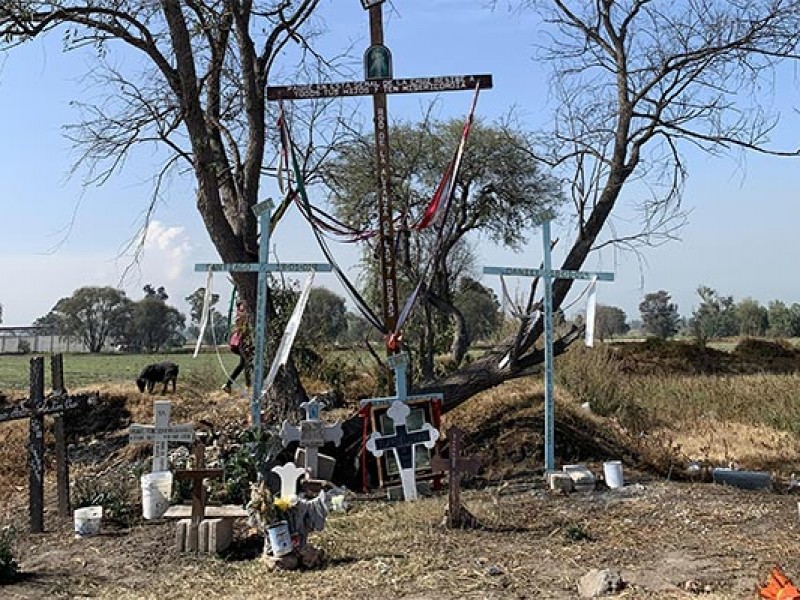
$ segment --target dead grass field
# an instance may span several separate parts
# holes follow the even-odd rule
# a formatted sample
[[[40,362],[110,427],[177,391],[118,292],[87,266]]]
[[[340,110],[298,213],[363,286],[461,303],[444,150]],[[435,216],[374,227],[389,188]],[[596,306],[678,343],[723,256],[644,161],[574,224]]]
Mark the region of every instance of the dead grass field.
[[[482,394],[447,415],[445,421],[465,428],[467,451],[483,459],[481,475],[466,482],[465,504],[482,522],[484,529],[451,531],[441,527],[447,491],[410,503],[390,503],[373,494],[348,494],[349,511],[331,514],[326,530],[311,537],[327,553],[324,568],[300,572],[271,572],[258,557],[263,541],[241,525],[232,551],[224,557],[199,557],[174,553],[172,524],[137,520],[127,527],[105,523],[101,536],[75,540],[71,523],[56,518],[53,477],[48,477],[46,534],[27,534],[26,426],[19,422],[0,425],[0,526],[13,525],[18,531],[15,550],[23,575],[17,583],[0,587],[0,599],[83,598],[339,598],[577,598],[577,581],[592,568],[617,569],[628,584],[618,598],[755,598],[754,590],[773,564],[781,564],[789,576],[800,580],[798,497],[784,486],[791,472],[800,473],[800,448],[784,418],[769,425],[752,417],[795,408],[789,400],[799,381],[793,375],[737,376],[742,391],[767,386],[757,413],[746,406],[751,391],[739,393],[736,412],[720,411],[731,402],[717,397],[714,410],[700,410],[716,390],[737,389],[736,381],[676,377],[656,391],[655,380],[628,378],[615,393],[625,400],[605,417],[581,409],[582,396],[570,386],[557,388],[557,463],[584,461],[599,475],[605,458],[620,458],[625,462],[626,488],[565,496],[545,491],[542,480],[542,399],[539,381],[527,377]],[[246,422],[247,400],[200,388],[180,385],[173,407],[174,421]],[[743,468],[764,468],[775,472],[775,491],[745,491],[686,479],[682,469],[690,459],[711,466],[736,462]],[[98,386],[120,421],[149,422],[153,397],[132,392],[129,386],[107,384]],[[143,456],[123,448],[74,465],[75,477],[107,476],[115,469],[128,469]],[[692,410],[671,408],[658,399],[681,396],[691,389],[704,391]],[[114,429],[80,437],[79,445],[94,447],[125,433]],[[644,388],[652,393],[632,410],[629,405]]]

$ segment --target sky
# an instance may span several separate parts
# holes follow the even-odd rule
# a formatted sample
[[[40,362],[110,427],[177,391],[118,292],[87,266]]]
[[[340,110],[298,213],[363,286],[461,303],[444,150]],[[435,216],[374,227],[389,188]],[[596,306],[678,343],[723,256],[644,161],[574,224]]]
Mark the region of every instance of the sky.
[[[159,164],[159,152],[141,151],[104,185],[83,187],[81,164],[75,176],[69,173],[78,157],[63,127],[80,119],[74,102],[102,102],[104,91],[91,86],[85,76],[94,66],[90,49],[63,54],[59,34],[29,43],[0,58],[0,304],[4,305],[3,325],[25,326],[51,309],[57,300],[84,285],[120,285],[133,300],[141,298],[144,283],[167,287],[171,302],[186,312],[185,296],[206,283],[193,264],[219,261],[194,205],[194,182],[187,177],[171,180],[152,220],[141,262],[133,267],[128,247],[141,227],[151,188],[150,181]],[[615,271],[616,281],[600,285],[598,302],[622,307],[630,318],[638,318],[638,305],[645,293],[667,289],[682,315],[689,315],[698,302],[696,289],[701,283],[733,297],[800,302],[800,292],[790,269],[800,258],[795,230],[800,220],[800,161],[760,156],[713,158],[692,152],[686,154],[689,176],[682,203],[691,215],[678,240],[646,251],[640,258],[606,249],[591,256],[584,268]],[[394,56],[394,77],[408,77],[492,73],[495,88],[481,93],[476,115],[490,122],[515,107],[531,130],[544,126],[551,110],[547,66],[534,61],[534,44],[543,38],[536,17],[454,0],[427,0],[423,2],[394,2],[385,19],[385,39]],[[352,45],[358,56],[368,45],[368,17],[357,0],[324,0],[322,16],[329,30],[322,43],[332,51]],[[450,92],[445,94],[392,96],[389,100],[390,119],[414,119],[435,98],[437,115],[446,118],[466,115],[472,95],[468,93]],[[309,230],[294,213],[282,221],[271,241],[279,259],[285,262],[322,261]],[[799,88],[795,75],[789,72],[778,83],[773,105],[786,119],[775,135],[775,143],[797,147],[800,120],[792,105]],[[521,254],[480,242],[477,247],[480,265],[537,266],[541,260],[539,231],[531,230],[530,242]],[[350,247],[335,249],[341,264],[355,265],[358,249]],[[275,182],[265,179],[261,196],[279,198]],[[364,112],[365,123],[370,121],[370,104],[363,100],[346,99]],[[332,276],[319,275],[317,283],[340,291]],[[552,237],[570,236],[563,224],[555,224]],[[230,287],[218,276],[213,288],[226,294]],[[484,283],[498,289],[496,278],[484,276]],[[511,280],[511,290],[526,284]],[[554,264],[562,257],[556,248]]]

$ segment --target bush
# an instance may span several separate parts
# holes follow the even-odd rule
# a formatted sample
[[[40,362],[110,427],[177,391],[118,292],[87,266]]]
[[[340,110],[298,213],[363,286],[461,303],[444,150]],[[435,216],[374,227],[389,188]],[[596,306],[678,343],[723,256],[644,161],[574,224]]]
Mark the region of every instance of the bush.
[[[101,477],[90,477],[78,479],[74,484],[72,494],[73,507],[78,508],[90,506],[103,506],[103,520],[128,527],[137,519],[138,511],[134,510],[136,503],[134,499],[138,493],[138,485],[133,481],[139,479],[132,474],[118,473],[111,472]]]
[[[12,583],[18,575],[19,567],[14,557],[13,551],[13,547],[15,536],[15,531],[10,527],[5,527],[0,532],[0,584]]]
[[[20,340],[18,343],[18,353],[21,354],[26,355],[31,353],[31,346],[29,341],[25,340]]]

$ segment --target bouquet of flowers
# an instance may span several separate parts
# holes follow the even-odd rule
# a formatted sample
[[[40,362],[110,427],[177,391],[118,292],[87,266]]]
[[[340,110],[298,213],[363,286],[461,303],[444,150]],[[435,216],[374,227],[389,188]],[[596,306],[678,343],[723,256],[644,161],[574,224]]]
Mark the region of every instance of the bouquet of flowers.
[[[291,506],[290,500],[275,497],[266,485],[265,481],[250,484],[251,492],[250,499],[246,507],[248,514],[248,524],[252,527],[256,527],[263,535],[274,524],[284,519]]]

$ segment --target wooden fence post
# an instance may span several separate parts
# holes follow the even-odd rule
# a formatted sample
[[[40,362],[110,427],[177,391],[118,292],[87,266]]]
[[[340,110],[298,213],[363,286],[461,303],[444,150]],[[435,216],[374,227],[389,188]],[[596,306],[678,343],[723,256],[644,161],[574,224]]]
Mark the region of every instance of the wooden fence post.
[[[55,451],[56,459],[57,491],[59,517],[66,518],[70,516],[69,468],[64,419],[64,413],[56,413],[54,417]],[[54,395],[66,395],[67,393],[64,383],[63,366],[63,354],[56,354],[51,356],[51,380]]]
[[[31,533],[43,533],[44,527],[44,417],[41,411],[44,399],[44,357],[35,357],[30,360],[30,399],[31,415],[29,421],[29,448],[28,455],[29,477],[29,507],[30,529]]]

